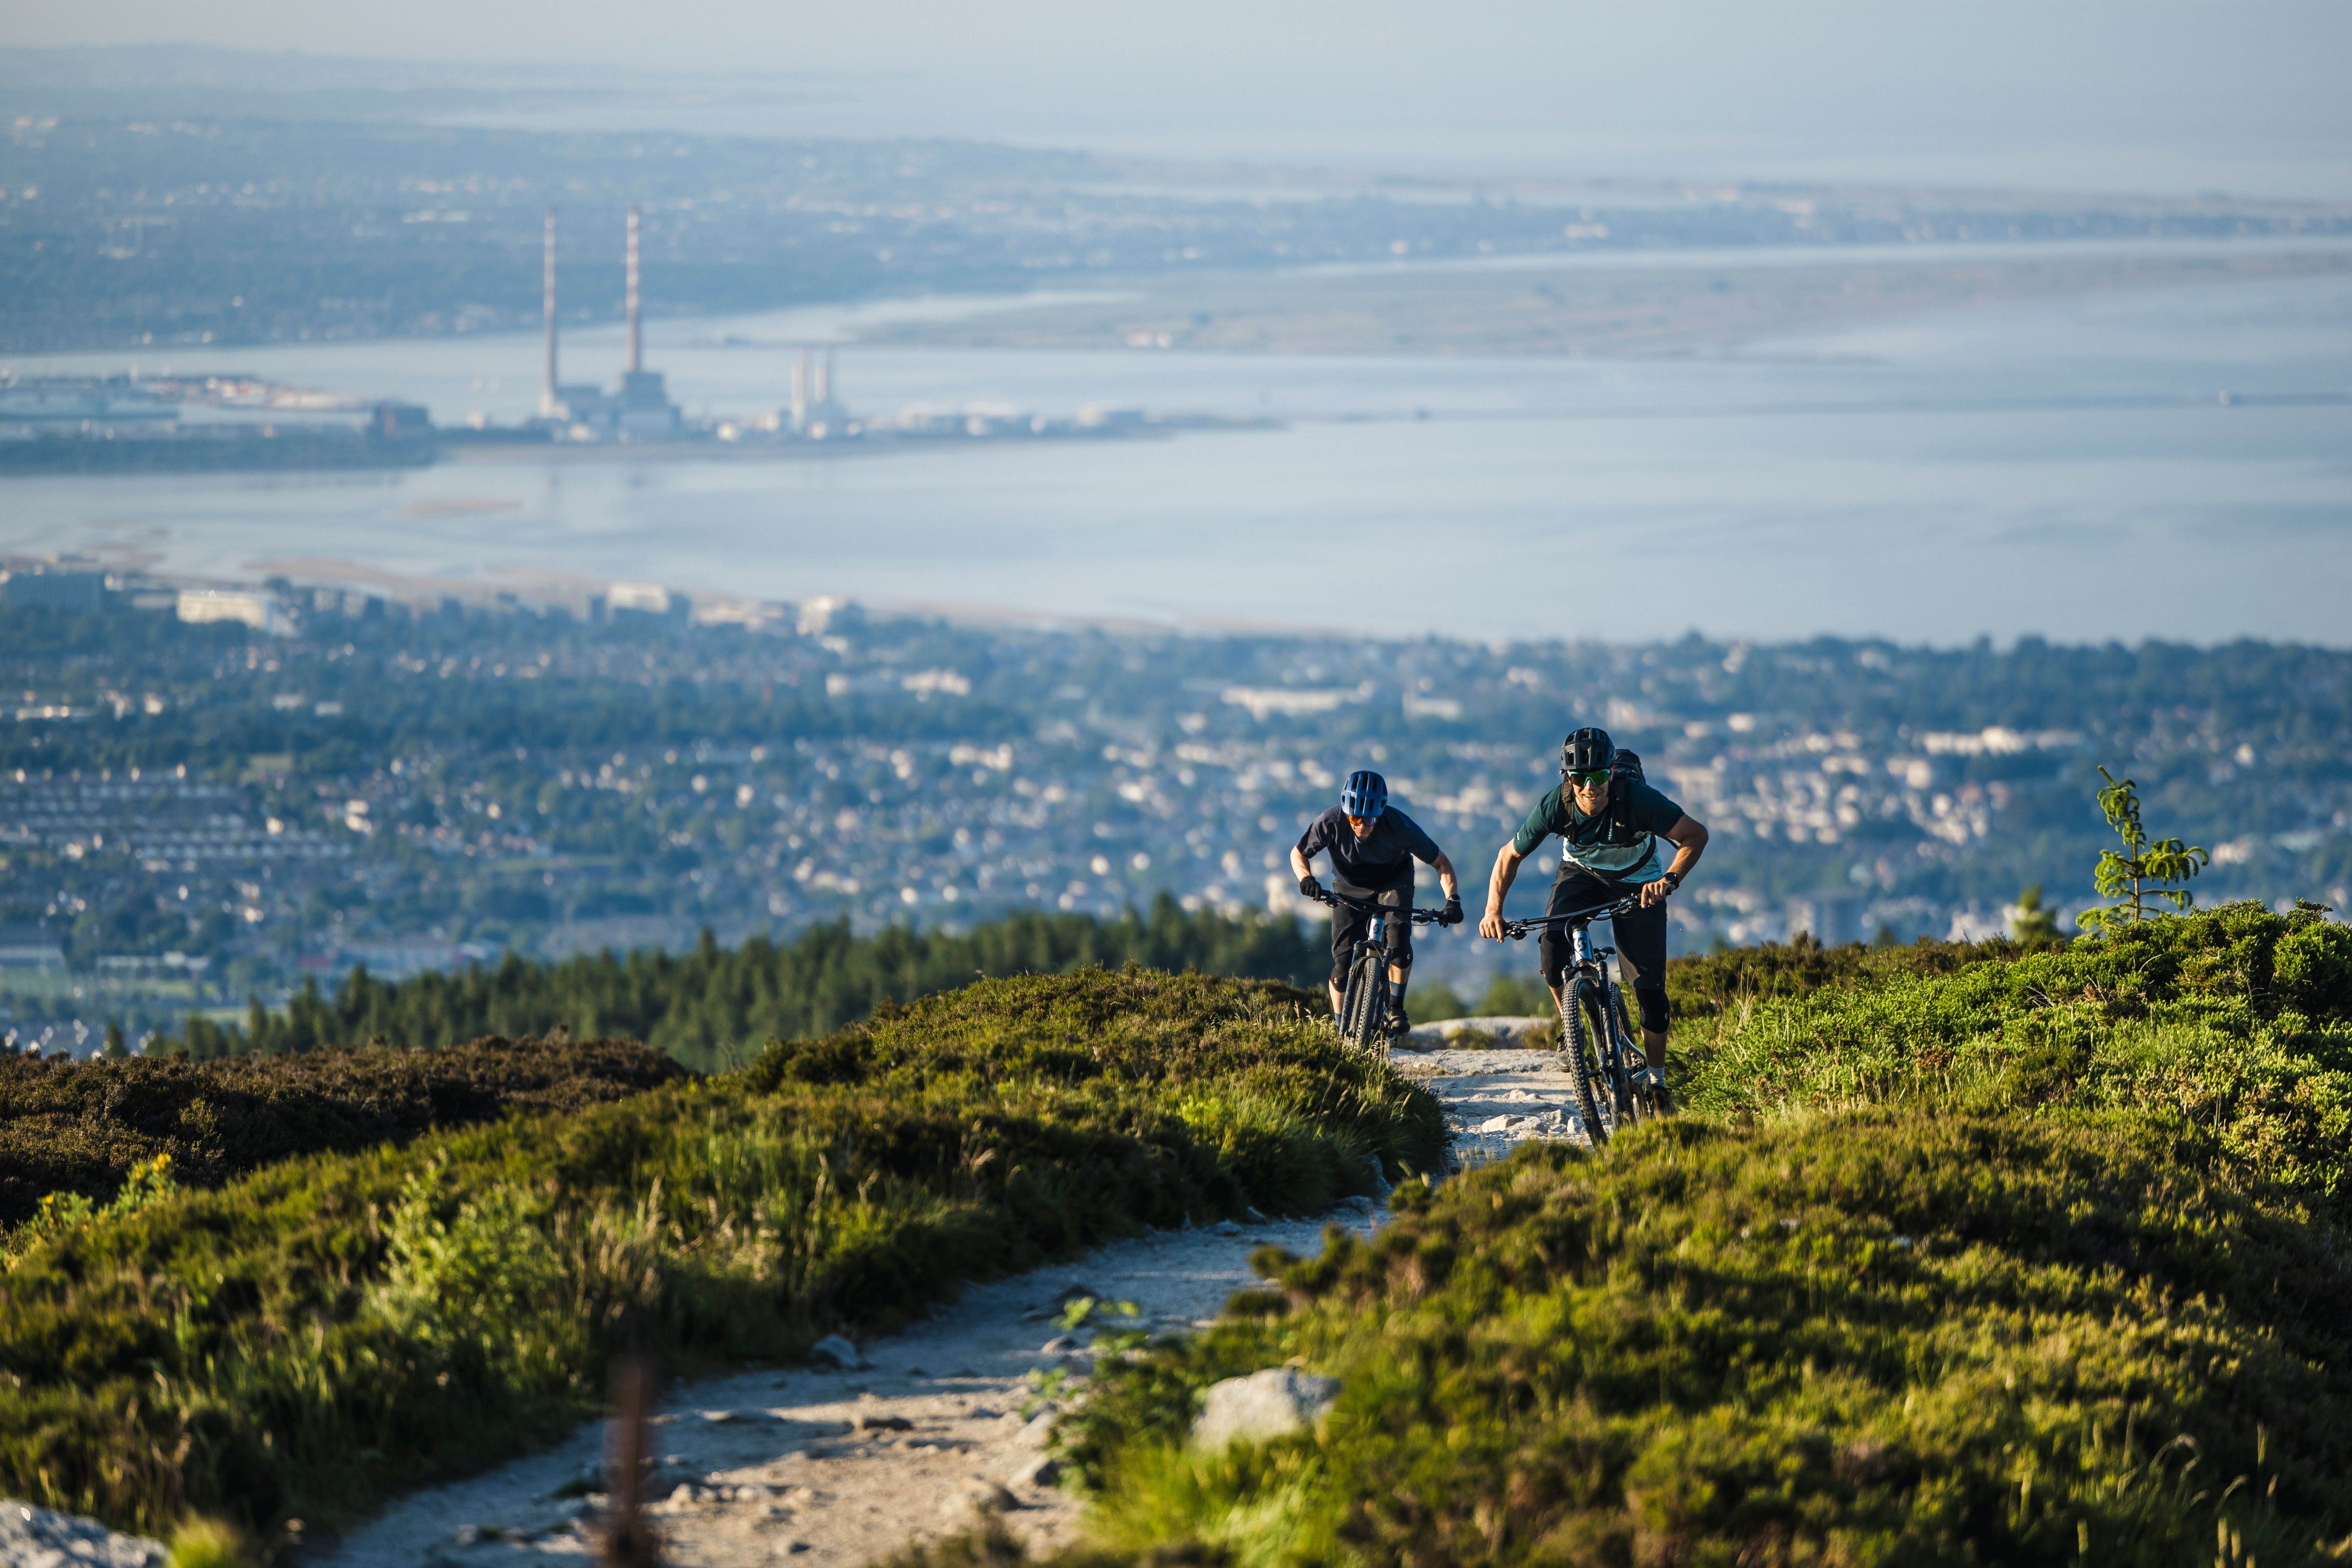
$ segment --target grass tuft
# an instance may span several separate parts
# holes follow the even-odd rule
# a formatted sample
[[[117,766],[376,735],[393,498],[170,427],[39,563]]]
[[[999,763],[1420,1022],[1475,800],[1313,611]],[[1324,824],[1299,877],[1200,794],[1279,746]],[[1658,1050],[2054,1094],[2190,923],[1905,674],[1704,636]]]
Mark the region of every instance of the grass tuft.
[[[184,1520],[173,1531],[168,1549],[167,1568],[257,1568],[257,1561],[244,1532],[223,1520],[196,1516]]]

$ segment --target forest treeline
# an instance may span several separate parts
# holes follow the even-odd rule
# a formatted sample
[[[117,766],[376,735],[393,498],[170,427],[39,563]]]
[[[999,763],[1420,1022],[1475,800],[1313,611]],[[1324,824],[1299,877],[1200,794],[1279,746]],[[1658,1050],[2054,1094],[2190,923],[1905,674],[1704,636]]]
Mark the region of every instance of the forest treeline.
[[[543,1036],[561,1029],[578,1038],[621,1037],[642,1040],[688,1066],[711,1071],[739,1065],[768,1039],[820,1036],[871,1013],[885,999],[904,1003],[980,978],[1069,972],[1093,964],[1210,973],[1312,984],[1327,966],[1297,921],[1258,914],[1188,913],[1164,893],[1145,915],[1131,909],[1114,920],[1077,914],[1019,914],[959,933],[897,928],[858,937],[845,921],[814,927],[787,943],[759,936],[727,950],[708,932],[690,952],[604,952],[545,964],[509,955],[499,964],[385,983],[355,967],[328,994],[310,980],[278,1012],[253,1001],[243,1027],[191,1016],[184,1038],[159,1037],[148,1053],[184,1048],[195,1058],[371,1043],[434,1047],[490,1036]]]

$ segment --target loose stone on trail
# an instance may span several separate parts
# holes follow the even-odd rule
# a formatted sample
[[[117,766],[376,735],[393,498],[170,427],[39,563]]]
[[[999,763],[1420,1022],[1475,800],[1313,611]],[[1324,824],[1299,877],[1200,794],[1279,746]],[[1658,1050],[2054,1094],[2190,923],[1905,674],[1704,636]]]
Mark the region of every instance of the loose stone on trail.
[[[1214,1384],[1206,1391],[1202,1409],[1192,1428],[1193,1447],[1213,1454],[1236,1440],[1262,1442],[1300,1432],[1323,1417],[1335,1403],[1341,1386],[1337,1380],[1280,1366]]]
[[[810,1349],[811,1360],[829,1363],[844,1371],[865,1370],[870,1366],[855,1342],[841,1335],[834,1334],[821,1340]]]

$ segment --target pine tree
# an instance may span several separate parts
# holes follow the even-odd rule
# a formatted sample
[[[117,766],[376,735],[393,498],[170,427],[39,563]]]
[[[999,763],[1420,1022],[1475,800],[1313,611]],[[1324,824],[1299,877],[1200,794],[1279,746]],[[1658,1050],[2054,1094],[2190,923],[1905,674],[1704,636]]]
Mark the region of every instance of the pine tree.
[[[2042,885],[2036,883],[2024,888],[2019,898],[2016,917],[2011,921],[2012,937],[2021,944],[2031,947],[2054,946],[2063,942],[2055,910],[2045,907]]]

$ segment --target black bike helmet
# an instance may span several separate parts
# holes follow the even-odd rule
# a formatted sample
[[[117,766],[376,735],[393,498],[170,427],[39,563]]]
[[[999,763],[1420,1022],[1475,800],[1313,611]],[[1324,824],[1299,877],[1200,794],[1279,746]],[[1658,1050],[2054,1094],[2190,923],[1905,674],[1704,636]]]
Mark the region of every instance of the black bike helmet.
[[[1381,774],[1369,771],[1358,771],[1349,775],[1340,795],[1340,805],[1343,812],[1351,817],[1369,818],[1379,816],[1385,808],[1388,792],[1384,778]]]
[[[1585,727],[1570,734],[1563,744],[1559,765],[1562,775],[1606,771],[1612,766],[1617,751],[1606,731],[1594,727]]]

